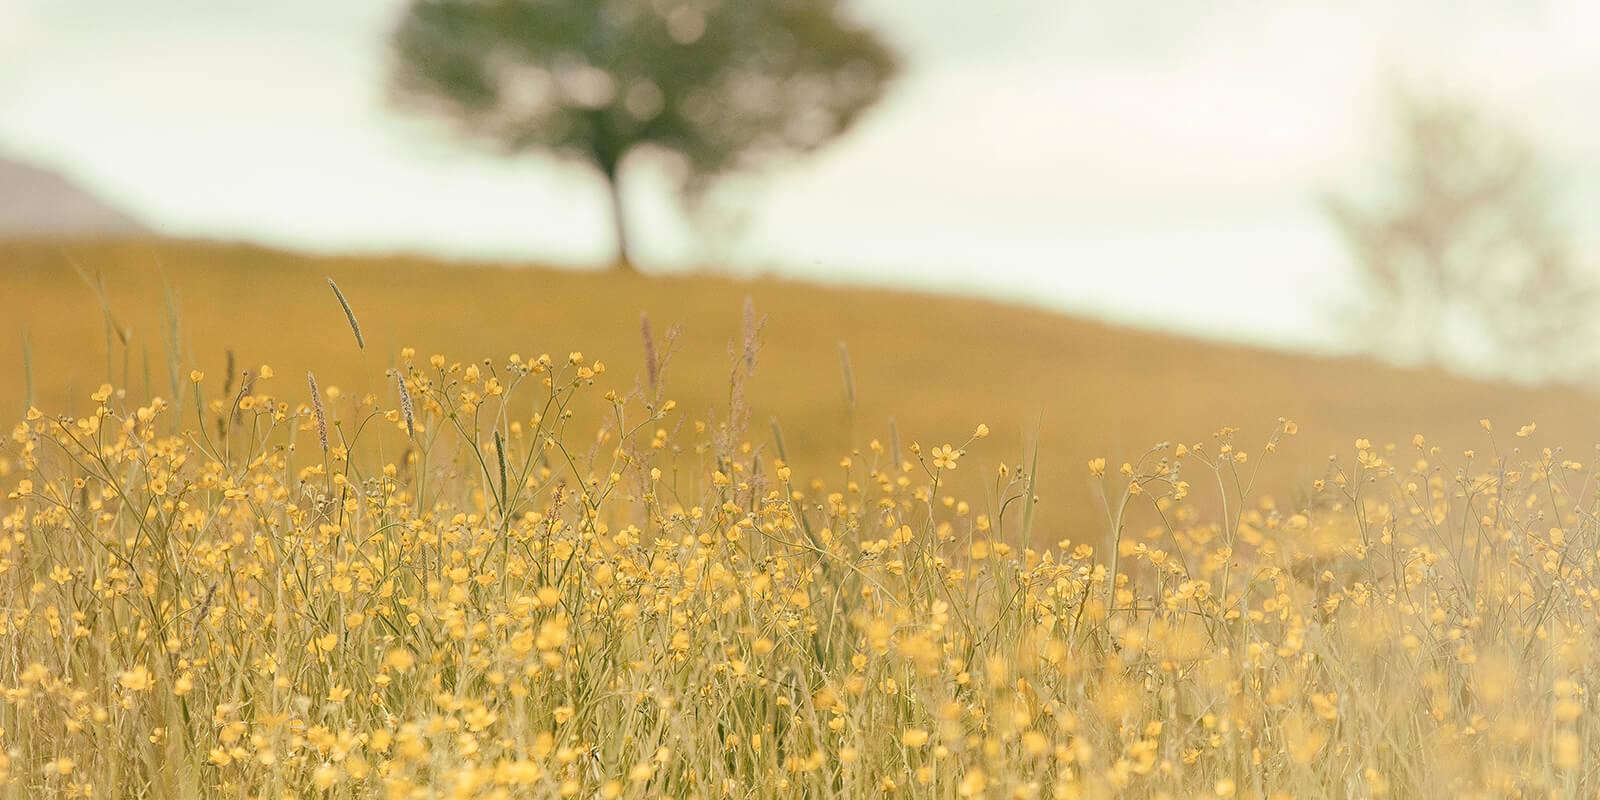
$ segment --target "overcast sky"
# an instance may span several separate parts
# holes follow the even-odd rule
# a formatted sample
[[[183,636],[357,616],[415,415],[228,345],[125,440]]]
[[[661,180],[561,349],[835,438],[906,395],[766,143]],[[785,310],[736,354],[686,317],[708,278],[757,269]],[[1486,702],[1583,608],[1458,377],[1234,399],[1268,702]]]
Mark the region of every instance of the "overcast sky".
[[[850,136],[818,157],[766,176],[746,201],[750,220],[730,252],[738,268],[816,279],[972,291],[1181,331],[1288,346],[1338,349],[1330,310],[1349,286],[1347,256],[1315,206],[1316,192],[1369,181],[1380,167],[1384,81],[1391,75],[1468,95],[1525,126],[1574,180],[1579,219],[1595,219],[1594,188],[1600,175],[1600,4],[1591,1],[1262,3],[1239,0],[863,0],[857,5],[904,53],[909,69],[888,100]],[[597,265],[611,249],[602,190],[583,170],[532,159],[504,162],[452,141],[426,123],[400,117],[383,103],[386,37],[404,0],[0,0],[0,151],[61,169],[167,233],[255,240],[321,251],[395,249]],[[659,182],[648,175],[630,187],[644,263],[675,269],[701,258]]]

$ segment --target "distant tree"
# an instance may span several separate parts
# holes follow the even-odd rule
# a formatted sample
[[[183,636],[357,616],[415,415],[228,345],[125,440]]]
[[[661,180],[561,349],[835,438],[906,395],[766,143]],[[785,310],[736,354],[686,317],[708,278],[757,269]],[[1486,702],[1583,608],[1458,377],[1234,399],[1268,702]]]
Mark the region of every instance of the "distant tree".
[[[620,190],[624,163],[636,149],[648,146],[674,154],[685,167],[683,189],[691,195],[719,174],[758,165],[776,157],[812,152],[844,132],[880,97],[897,68],[896,57],[872,31],[848,20],[838,0],[412,0],[394,35],[395,62],[390,89],[399,105],[445,118],[466,135],[492,143],[511,155],[540,150],[587,162],[607,182],[621,267],[632,268],[629,228]]]
[[[1350,319],[1359,336],[1380,353],[1406,360],[1527,379],[1571,379],[1585,376],[1595,363],[1597,276],[1578,265],[1559,219],[1554,183],[1528,140],[1465,103],[1451,100],[1427,100],[1403,91],[1395,93],[1397,147],[1387,200],[1363,206],[1343,197],[1327,197],[1324,207],[1352,250],[1364,290],[1362,308]]]

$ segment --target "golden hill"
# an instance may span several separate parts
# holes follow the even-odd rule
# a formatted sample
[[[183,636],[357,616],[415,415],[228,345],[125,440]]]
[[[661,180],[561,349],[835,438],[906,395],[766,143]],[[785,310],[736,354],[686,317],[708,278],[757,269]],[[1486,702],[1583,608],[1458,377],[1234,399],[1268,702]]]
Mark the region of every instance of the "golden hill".
[[[462,360],[580,351],[606,361],[611,388],[632,389],[642,372],[640,315],[647,313],[660,340],[674,324],[683,330],[665,375],[666,391],[692,419],[719,418],[728,406],[730,350],[739,334],[746,296],[765,320],[758,374],[748,388],[752,445],[771,444],[770,418],[779,421],[790,457],[802,470],[836,470],[839,457],[875,438],[889,444],[891,417],[904,443],[963,443],[979,422],[995,432],[960,463],[962,477],[990,481],[999,463],[1023,464],[1038,430],[1040,517],[1047,538],[1097,539],[1106,527],[1084,463],[1101,455],[1115,468],[1159,441],[1205,442],[1222,426],[1237,426],[1250,459],[1240,474],[1246,479],[1263,458],[1275,462],[1255,488],[1268,492],[1303,485],[1326,470],[1329,454],[1351,455],[1355,437],[1406,443],[1418,432],[1454,449],[1527,449],[1547,441],[1593,442],[1598,432],[1591,397],[1575,390],[1515,388],[1381,366],[1361,360],[1310,357],[1130,330],[1027,308],[953,297],[697,275],[655,277],[442,262],[410,257],[315,257],[252,247],[167,241],[133,241],[97,244],[0,243],[0,295],[6,298],[7,331],[0,339],[0,411],[20,416],[27,388],[23,336],[30,342],[34,404],[53,411],[85,412],[92,392],[107,379],[134,392],[170,395],[168,296],[177,306],[184,376],[192,366],[221,377],[231,349],[239,371],[269,363],[277,373],[271,392],[291,400],[303,397],[305,370],[348,393],[371,390],[392,405],[382,377],[404,345]],[[112,317],[131,336],[108,357],[101,303],[82,273],[101,276]],[[325,279],[334,278],[353,302],[368,348],[358,351]],[[1270,456],[1258,450],[1282,416],[1297,421],[1301,432]],[[847,344],[855,386],[852,408],[841,367],[840,343]],[[1479,428],[1480,417],[1499,422],[1492,439]],[[1534,420],[1539,430],[1528,439],[1513,433]]]

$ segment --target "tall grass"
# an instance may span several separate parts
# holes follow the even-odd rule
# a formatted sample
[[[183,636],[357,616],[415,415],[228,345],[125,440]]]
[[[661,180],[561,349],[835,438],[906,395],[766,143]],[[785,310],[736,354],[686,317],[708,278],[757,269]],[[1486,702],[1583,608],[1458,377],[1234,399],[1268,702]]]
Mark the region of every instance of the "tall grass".
[[[1036,468],[987,455],[986,425],[962,442],[870,441],[809,476],[784,463],[778,434],[745,428],[741,383],[754,371],[760,320],[750,309],[731,357],[729,409],[712,421],[684,419],[655,376],[618,378],[581,353],[462,362],[400,350],[391,390],[363,394],[277,382],[268,366],[209,401],[197,371],[185,405],[102,386],[81,418],[29,410],[0,451],[0,797],[809,797],[1586,796],[1594,794],[1595,565],[1600,545],[1594,468],[1533,445],[1532,425],[1507,438],[1486,422],[1479,451],[1447,454],[1420,437],[1397,446],[1361,442],[1288,502],[1257,496],[1254,487],[1298,429],[1287,419],[1253,446],[1225,428],[1203,442],[1159,444],[1127,465],[1092,460],[1083,471],[1102,497],[1102,528],[1053,530],[1035,522]],[[982,496],[954,497],[952,477],[983,469]]]

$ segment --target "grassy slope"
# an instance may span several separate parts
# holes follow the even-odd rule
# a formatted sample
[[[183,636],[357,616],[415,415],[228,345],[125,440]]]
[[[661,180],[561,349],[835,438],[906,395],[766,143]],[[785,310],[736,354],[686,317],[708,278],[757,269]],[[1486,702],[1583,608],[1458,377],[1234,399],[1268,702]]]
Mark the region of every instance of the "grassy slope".
[[[1299,421],[1302,433],[1283,447],[1259,484],[1268,491],[1305,484],[1336,450],[1348,457],[1354,437],[1406,441],[1417,431],[1450,447],[1490,448],[1476,420],[1494,418],[1501,448],[1530,443],[1510,435],[1523,422],[1541,424],[1533,441],[1591,442],[1600,431],[1588,396],[1569,390],[1525,390],[1480,384],[1431,373],[1404,372],[1356,360],[1311,358],[1127,330],[1029,309],[948,297],[709,277],[642,277],[522,268],[450,265],[414,258],[320,258],[245,247],[161,241],[94,245],[0,244],[0,297],[6,298],[6,331],[0,337],[0,408],[8,418],[23,405],[21,329],[32,341],[36,403],[45,408],[84,411],[89,393],[106,378],[105,335],[98,302],[65,258],[104,275],[114,315],[133,332],[128,383],[142,391],[146,350],[156,393],[166,394],[163,283],[179,295],[185,346],[199,367],[220,378],[227,348],[238,354],[240,368],[268,362],[279,374],[270,391],[291,400],[303,399],[302,373],[314,369],[323,385],[382,390],[382,374],[402,345],[461,359],[578,351],[607,361],[613,386],[630,388],[642,366],[638,315],[648,312],[659,335],[677,322],[684,330],[667,375],[668,394],[696,418],[726,407],[730,341],[735,340],[746,295],[766,318],[762,366],[748,394],[755,409],[752,442],[768,442],[767,418],[780,419],[790,453],[802,467],[830,465],[849,448],[886,435],[891,414],[906,442],[962,442],[979,421],[996,431],[962,465],[962,476],[990,475],[1000,459],[1015,463],[1042,413],[1041,516],[1051,538],[1095,539],[1101,528],[1084,461],[1101,454],[1116,466],[1160,440],[1203,441],[1220,425],[1242,427],[1241,445],[1254,452],[1281,415]],[[368,340],[365,354],[356,348],[323,277],[335,277],[354,305]],[[853,436],[840,370],[839,341],[849,346],[857,390]]]

